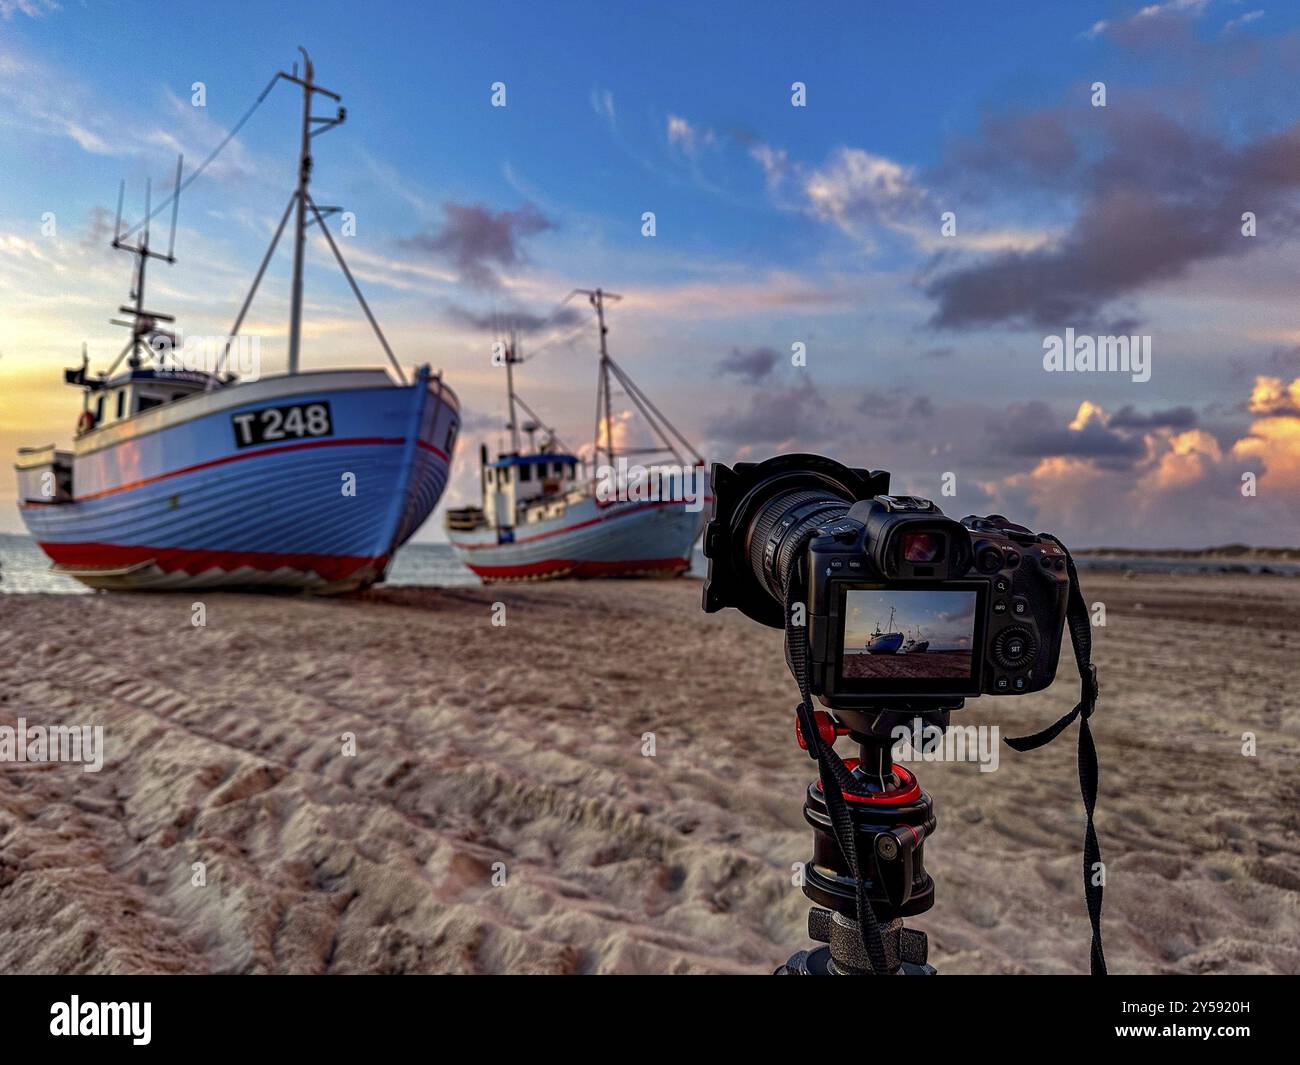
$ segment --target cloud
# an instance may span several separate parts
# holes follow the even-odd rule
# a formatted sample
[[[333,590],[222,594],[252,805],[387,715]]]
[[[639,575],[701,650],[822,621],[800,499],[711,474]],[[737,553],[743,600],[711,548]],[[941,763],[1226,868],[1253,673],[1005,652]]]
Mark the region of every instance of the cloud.
[[[38,133],[71,139],[86,152],[99,155],[121,154],[121,138],[113,135],[111,124],[105,118],[102,107],[84,86],[60,72],[6,50],[0,50],[0,94],[5,100],[11,113],[21,118],[28,129]],[[11,4],[8,9],[0,7],[0,13],[7,21],[14,13],[31,14],[25,7]]]
[[[1283,416],[1300,417],[1300,376],[1287,385],[1278,377],[1261,376],[1256,378],[1255,384],[1248,402],[1248,410],[1253,414],[1269,416]]]
[[[403,247],[427,253],[447,261],[459,272],[461,280],[480,288],[496,288],[501,282],[496,269],[520,266],[525,260],[521,245],[522,239],[554,228],[553,223],[529,202],[515,210],[495,211],[482,204],[462,204],[449,201],[443,205],[445,220],[442,228],[434,232],[422,232],[400,242]]]
[[[920,393],[909,398],[900,388],[888,392],[876,391],[869,391],[862,396],[856,406],[857,412],[873,418],[887,419],[912,418],[928,418],[934,414],[934,406],[931,398]]]
[[[1080,147],[1071,128],[1068,115],[1057,108],[982,115],[977,138],[957,138],[951,150],[955,163],[948,168],[955,177],[970,169],[981,175],[1004,170],[1009,166],[1026,171],[1036,179],[1053,179],[1070,174],[1080,161]]]
[[[617,117],[613,93],[607,89],[593,88],[590,97],[590,102],[594,113],[606,121],[612,127],[617,124]]]
[[[679,116],[670,114],[667,121],[667,135],[668,143],[689,157],[695,157],[703,150],[715,144],[717,140],[716,134],[711,129],[695,125],[686,119]]]
[[[1105,149],[1099,158],[1071,167],[1053,165],[1046,174],[1058,195],[1075,187],[1083,206],[1063,237],[1034,250],[1010,250],[968,263],[929,278],[923,288],[938,304],[930,324],[949,329],[1004,323],[1058,327],[1063,323],[1081,325],[1093,322],[1109,302],[1135,294],[1156,283],[1181,277],[1196,263],[1247,253],[1268,238],[1243,238],[1241,216],[1247,210],[1269,219],[1269,233],[1280,238],[1298,229],[1294,194],[1300,187],[1300,124],[1237,146],[1193,132],[1166,116],[1148,112],[1111,115],[1101,130]],[[991,176],[1001,176],[1010,186],[1023,179],[1021,160],[1011,159],[992,165]]]
[[[1203,15],[1210,4],[1210,0],[1166,0],[1144,5],[1122,19],[1096,21],[1083,36],[1092,39],[1106,37],[1125,47],[1139,49],[1166,43],[1170,37],[1189,34],[1193,23]]]
[[[1095,404],[1085,403],[1065,432],[1078,434],[1073,446],[1052,445],[1031,470],[1002,478],[997,491],[1030,511],[1036,526],[1064,529],[1078,545],[1159,546],[1203,546],[1242,539],[1243,526],[1258,545],[1281,539],[1293,543],[1300,524],[1300,376],[1289,382],[1261,377],[1255,383],[1248,406],[1255,417],[1245,432],[1224,443],[1204,429],[1149,428],[1140,435],[1144,453],[1135,460],[1112,464],[1104,438],[1117,435],[1116,420]],[[1256,495],[1242,494],[1243,476],[1250,473],[1256,478]],[[1179,420],[1152,413],[1150,420]]]
[[[890,159],[856,148],[839,148],[826,164],[808,174],[803,187],[810,208],[816,216],[832,222],[847,233],[861,236],[866,228],[875,225],[895,225],[921,208],[926,199],[926,192],[917,184],[912,170]]]
[[[726,412],[710,429],[710,438],[749,449],[769,445],[774,448],[780,448],[796,440],[804,440],[825,435],[828,430],[828,403],[808,378],[804,377],[799,384],[783,388],[763,388],[754,392],[745,408]]]
[[[535,335],[544,331],[568,328],[587,322],[589,317],[577,308],[565,306],[546,316],[539,315],[517,308],[481,312],[453,304],[446,307],[445,316],[453,322],[496,335],[512,330],[524,335]]]
[[[1145,456],[1147,450],[1143,438],[1112,427],[1104,411],[1085,400],[1080,406],[1074,420],[1068,426],[1061,426],[1050,406],[1041,400],[1013,406],[990,427],[990,435],[1001,439],[1007,453],[1017,456],[1090,459],[1109,469],[1123,469],[1131,467]]]
[[[60,10],[60,5],[54,0],[0,0],[0,18],[9,21],[16,13],[33,18],[40,18]]]
[[[768,191],[773,191],[782,184],[790,171],[791,165],[787,150],[777,149],[761,141],[752,141],[748,148],[751,158],[758,162],[764,173]]]
[[[733,348],[729,355],[720,360],[717,365],[720,372],[734,374],[752,383],[757,383],[767,378],[775,367],[780,356],[775,350],[769,347],[761,347],[748,350]]]
[[[1245,13],[1228,21],[1223,28],[1223,33],[1230,33],[1243,26],[1253,22],[1263,17],[1265,13],[1262,9],[1257,9]]]
[[[861,305],[863,294],[860,286],[838,281],[814,282],[786,272],[771,272],[763,276],[738,280],[690,280],[658,286],[646,285],[624,295],[623,309],[682,319],[732,319],[749,315],[778,311],[789,314],[824,315],[832,311],[851,311]]]
[[[1140,412],[1130,405],[1125,405],[1109,418],[1109,426],[1114,429],[1140,430],[1162,428],[1185,430],[1196,426],[1198,419],[1196,412],[1191,407],[1183,406],[1148,412]]]
[[[1264,367],[1274,375],[1284,375],[1300,373],[1300,347],[1288,347],[1286,348],[1276,348],[1269,353],[1264,360]],[[1234,370],[1240,373],[1246,372],[1246,361],[1240,358],[1233,358]]]

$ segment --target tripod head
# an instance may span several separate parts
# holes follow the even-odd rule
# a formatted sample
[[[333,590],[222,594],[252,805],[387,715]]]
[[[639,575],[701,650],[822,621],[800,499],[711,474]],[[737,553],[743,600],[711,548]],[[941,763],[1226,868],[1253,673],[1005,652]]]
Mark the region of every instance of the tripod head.
[[[845,734],[858,744],[860,756],[842,761],[847,774],[837,781],[846,814],[840,814],[843,830],[852,832],[857,865],[856,875],[845,853],[822,778],[812,782],[806,791],[803,813],[814,834],[812,860],[804,867],[803,892],[816,905],[809,916],[809,935],[828,945],[794,955],[781,972],[855,973],[880,971],[866,956],[859,924],[859,896],[864,893],[880,931],[888,972],[926,973],[935,971],[925,964],[927,946],[924,933],[904,928],[902,918],[926,912],[934,905],[934,881],[924,867],[924,842],[936,827],[932,800],[911,771],[893,763],[894,728],[919,718],[925,724],[946,729],[953,706],[913,700],[906,708],[896,705],[812,713],[820,744],[827,748]],[[808,749],[801,723],[795,729],[800,746]]]

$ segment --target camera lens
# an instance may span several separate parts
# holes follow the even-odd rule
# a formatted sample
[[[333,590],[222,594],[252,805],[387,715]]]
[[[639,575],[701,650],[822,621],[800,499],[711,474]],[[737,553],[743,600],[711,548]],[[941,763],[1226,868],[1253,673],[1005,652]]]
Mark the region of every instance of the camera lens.
[[[788,454],[755,463],[738,463],[733,469],[717,462],[712,466],[713,511],[704,535],[704,553],[710,564],[703,590],[703,606],[709,612],[733,606],[762,624],[777,628],[785,627],[785,592],[806,554],[807,543],[819,528],[834,526],[839,537],[853,528],[844,520],[854,504],[888,492],[889,478],[885,472],[848,467],[820,455]]]
[[[784,591],[791,567],[798,557],[798,550],[809,532],[827,522],[847,514],[852,502],[823,491],[796,489],[776,495],[759,509],[750,526],[748,551],[751,567],[759,582],[777,602],[784,602]]]
[[[934,562],[939,558],[941,545],[939,537],[932,533],[926,532],[904,533],[902,540],[902,550],[903,560],[912,563],[929,563]]]

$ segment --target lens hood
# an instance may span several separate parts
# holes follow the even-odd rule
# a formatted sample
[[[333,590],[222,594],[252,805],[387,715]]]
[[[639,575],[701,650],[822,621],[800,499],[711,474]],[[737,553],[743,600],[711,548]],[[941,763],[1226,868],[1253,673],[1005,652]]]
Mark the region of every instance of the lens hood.
[[[777,628],[784,628],[784,605],[757,579],[750,561],[750,545],[755,527],[767,506],[778,497],[794,492],[813,492],[844,501],[845,506],[889,491],[889,472],[850,467],[823,456],[807,454],[786,454],[757,463],[737,463],[733,468],[717,462],[711,466],[712,514],[704,534],[703,549],[709,564],[703,592],[703,609],[709,613],[733,606],[758,623]]]

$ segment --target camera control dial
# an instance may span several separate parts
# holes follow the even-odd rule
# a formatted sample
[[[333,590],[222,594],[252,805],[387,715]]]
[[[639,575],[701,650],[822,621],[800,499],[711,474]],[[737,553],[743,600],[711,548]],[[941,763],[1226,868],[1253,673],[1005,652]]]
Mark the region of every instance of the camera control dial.
[[[1007,669],[1016,669],[1032,661],[1037,651],[1037,641],[1029,629],[1019,626],[1011,626],[1004,629],[995,637],[993,647],[993,656],[997,664]]]

